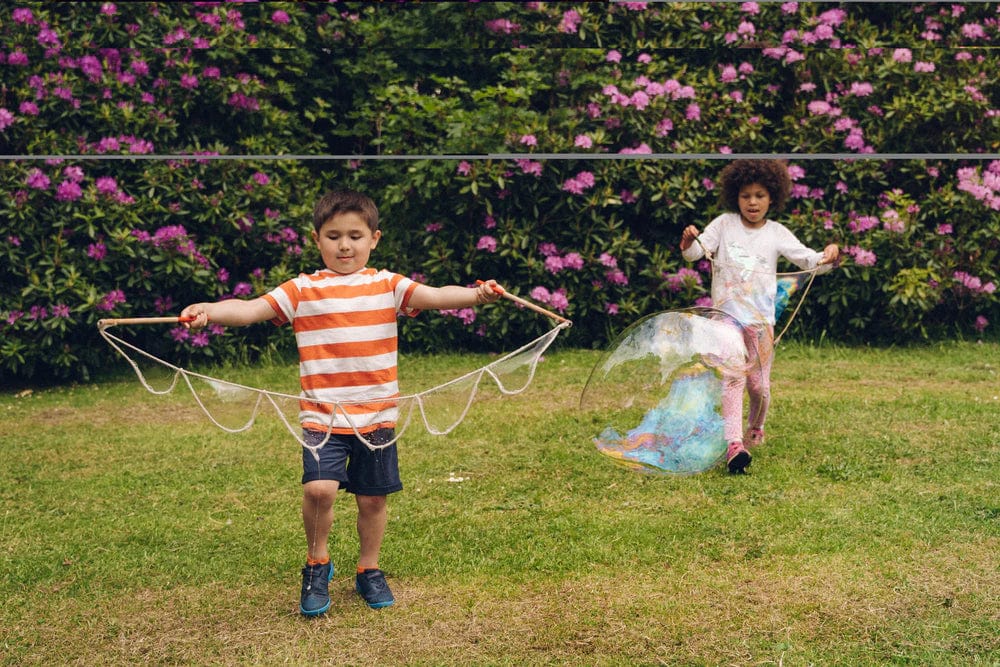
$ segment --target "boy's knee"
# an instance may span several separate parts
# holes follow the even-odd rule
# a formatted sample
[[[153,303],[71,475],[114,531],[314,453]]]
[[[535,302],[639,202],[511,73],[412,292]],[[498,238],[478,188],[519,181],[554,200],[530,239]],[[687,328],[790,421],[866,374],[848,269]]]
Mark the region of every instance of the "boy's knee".
[[[360,512],[366,513],[373,512],[379,512],[385,509],[387,502],[387,497],[383,495],[378,496],[356,495],[356,502]]]
[[[303,494],[306,500],[312,503],[332,503],[340,484],[336,481],[330,480],[318,480],[306,483],[303,487]]]

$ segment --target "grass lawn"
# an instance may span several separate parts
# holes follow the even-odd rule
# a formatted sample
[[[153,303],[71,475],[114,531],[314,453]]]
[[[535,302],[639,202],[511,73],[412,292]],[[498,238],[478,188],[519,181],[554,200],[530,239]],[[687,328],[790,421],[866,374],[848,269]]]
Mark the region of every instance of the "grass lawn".
[[[277,419],[265,414],[247,433],[229,434],[211,425],[185,390],[159,397],[146,392],[133,376],[72,387],[0,393],[0,660],[5,664],[340,664],[998,665],[1000,653],[1000,346],[971,343],[889,350],[782,345],[775,362],[767,443],[756,451],[750,475],[731,476],[718,469],[690,477],[646,476],[617,466],[592,446],[592,423],[575,408],[598,352],[562,350],[556,341],[526,392],[508,398],[486,391],[453,434],[437,437],[412,426],[400,447],[404,491],[390,498],[390,522],[381,560],[397,599],[395,607],[373,612],[352,591],[357,549],[354,500],[341,493],[330,543],[336,572],[329,614],[310,621],[296,613],[305,545],[299,515],[301,450]],[[486,356],[403,357],[400,370],[405,385],[431,386],[484,364]],[[268,388],[295,379],[293,366],[224,371],[226,378]]]

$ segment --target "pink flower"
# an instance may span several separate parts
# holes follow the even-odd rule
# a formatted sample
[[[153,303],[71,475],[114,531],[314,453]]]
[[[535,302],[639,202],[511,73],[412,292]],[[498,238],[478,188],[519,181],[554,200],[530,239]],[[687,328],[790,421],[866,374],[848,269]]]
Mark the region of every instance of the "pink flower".
[[[910,49],[906,48],[898,48],[893,51],[892,58],[895,62],[907,63],[911,62],[912,58],[912,53]]]
[[[82,191],[78,183],[70,180],[64,180],[58,185],[56,193],[56,199],[59,201],[75,201],[81,197]]]
[[[976,319],[974,324],[974,328],[977,332],[982,333],[986,329],[989,324],[988,320],[985,316],[979,315]]]
[[[845,248],[845,252],[853,258],[856,265],[866,267],[875,265],[877,258],[875,253],[857,246],[852,246]]]
[[[575,252],[569,252],[563,258],[563,267],[568,269],[579,270],[583,268],[584,262],[582,256]]]
[[[107,312],[112,311],[116,305],[127,302],[124,292],[118,288],[105,294],[97,305],[97,309]]]
[[[591,148],[593,144],[592,140],[589,136],[582,134],[575,136],[574,145],[576,147],[585,148]]]
[[[543,167],[542,163],[525,159],[516,159],[515,162],[521,169],[523,173],[536,176],[537,177],[541,175]]]
[[[617,63],[621,61],[621,54],[619,51],[612,49],[606,54],[605,61],[610,62]]]
[[[485,235],[478,240],[476,248],[479,250],[485,250],[491,253],[496,253],[497,241],[493,236]]]
[[[575,10],[572,9],[565,12],[559,25],[558,30],[563,33],[573,34],[577,33],[579,24],[582,20],[581,15]]]
[[[687,120],[692,121],[700,120],[700,108],[697,104],[693,103],[687,107],[685,112],[685,116]]]
[[[953,231],[953,226],[948,223],[942,223],[937,226],[936,231],[937,235],[950,235]]]
[[[537,286],[530,290],[529,295],[531,299],[547,304],[550,296],[550,293],[548,289],[542,286]]]
[[[520,137],[520,143],[524,145],[531,146],[537,146],[537,138],[532,134],[527,134]]]
[[[456,172],[461,175],[466,176],[470,174],[472,170],[472,165],[468,161],[462,160],[457,167]]]
[[[8,127],[12,125],[15,118],[14,114],[5,108],[0,108],[0,132],[4,131]]]
[[[34,189],[44,190],[48,188],[50,184],[49,178],[38,168],[30,170],[25,181],[26,185]]]
[[[107,195],[114,195],[118,190],[118,186],[115,179],[113,177],[103,176],[97,179],[95,183],[96,189],[100,194]]]
[[[434,233],[439,231],[443,228],[443,224],[439,222],[433,222],[435,223],[430,223],[425,226],[425,231],[429,233]]]
[[[262,172],[258,171],[251,176],[253,181],[262,186],[270,184],[270,179],[268,175]]]
[[[514,23],[506,19],[501,19],[488,20],[484,24],[487,30],[495,34],[511,34],[520,30],[520,24]]]
[[[619,312],[619,306],[614,303],[606,302],[604,306],[605,312],[610,315],[617,315]]]
[[[572,178],[567,180],[562,184],[561,189],[570,193],[579,195],[594,185],[595,181],[593,174],[587,171],[582,171]]]
[[[961,32],[963,36],[969,39],[982,39],[986,37],[986,33],[982,25],[975,23],[969,23],[962,25]]]
[[[291,21],[288,13],[282,10],[276,10],[271,14],[271,18],[272,22],[280,24],[287,24]]]
[[[89,258],[96,261],[101,261],[107,255],[107,248],[103,243],[97,242],[88,245],[86,253]]]
[[[544,263],[546,270],[553,274],[559,273],[564,267],[563,259],[557,255],[553,255],[546,257]]]
[[[927,73],[935,71],[935,64],[931,62],[919,61],[914,64],[914,71]]]

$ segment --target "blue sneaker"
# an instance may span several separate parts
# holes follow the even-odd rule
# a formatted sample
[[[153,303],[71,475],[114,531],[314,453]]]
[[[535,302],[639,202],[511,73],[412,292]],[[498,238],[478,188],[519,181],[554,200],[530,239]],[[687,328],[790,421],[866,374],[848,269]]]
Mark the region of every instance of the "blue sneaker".
[[[391,606],[395,601],[387,583],[383,572],[378,569],[369,569],[356,575],[356,590],[371,608],[376,609]]]
[[[329,582],[332,578],[334,571],[331,561],[321,565],[306,565],[301,572],[303,576],[300,603],[300,613],[305,616],[315,616],[325,613],[331,605],[328,589]]]

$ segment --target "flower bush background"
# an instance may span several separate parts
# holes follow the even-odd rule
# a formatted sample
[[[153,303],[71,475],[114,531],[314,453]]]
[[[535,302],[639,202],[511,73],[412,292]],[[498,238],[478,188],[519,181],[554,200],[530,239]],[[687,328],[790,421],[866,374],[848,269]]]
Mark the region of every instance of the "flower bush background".
[[[82,378],[112,360],[94,325],[102,317],[174,314],[190,301],[259,295],[287,277],[317,268],[319,259],[308,243],[312,203],[324,190],[341,185],[363,189],[380,204],[385,236],[372,262],[439,285],[491,277],[573,319],[570,344],[599,347],[642,314],[692,305],[709,292],[708,267],[684,263],[675,247],[685,224],[703,226],[720,212],[714,181],[728,154],[789,154],[795,189],[788,210],[776,216],[812,247],[839,242],[848,256],[841,270],[818,279],[795,324],[796,336],[882,344],[948,337],[998,337],[1000,268],[1000,86],[997,82],[1000,15],[992,3],[212,3],[9,3],[0,9],[0,181],[5,196],[0,201],[0,379]],[[407,350],[504,350],[543,331],[550,323],[510,305],[427,314],[403,323],[401,333]],[[263,325],[232,333],[216,326],[193,336],[181,328],[135,328],[136,342],[175,361],[247,360],[292,346],[288,333]]]

